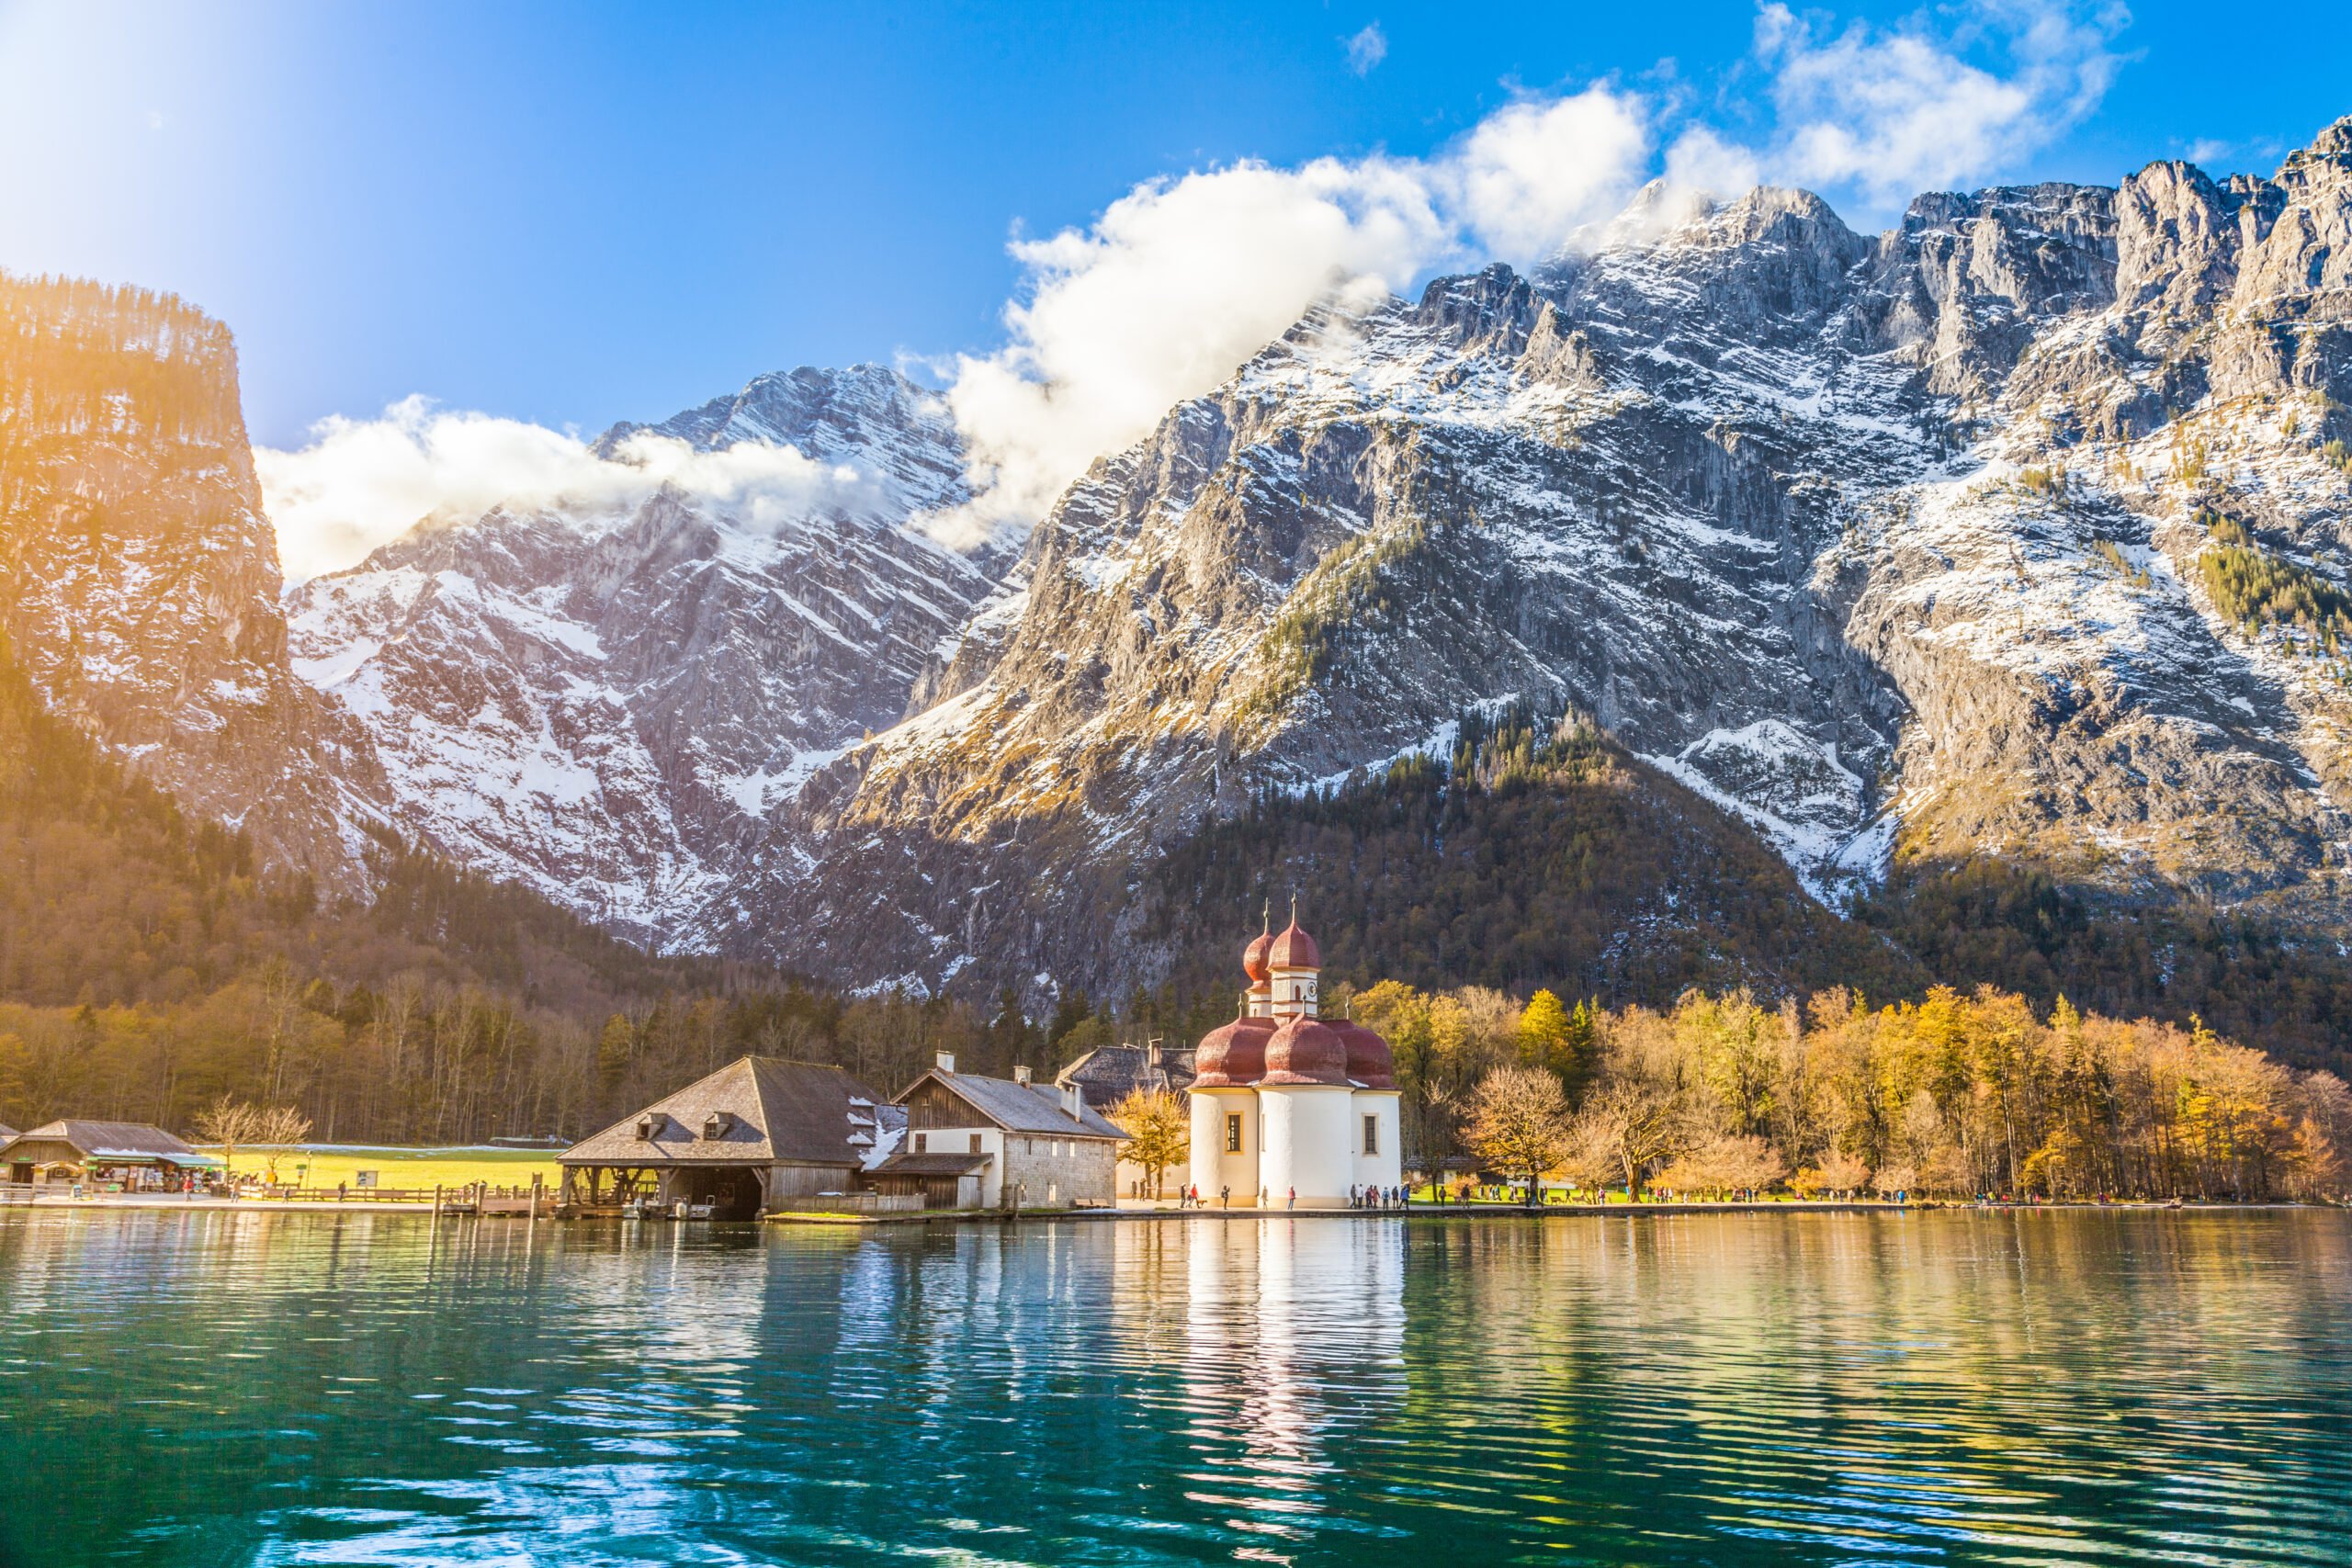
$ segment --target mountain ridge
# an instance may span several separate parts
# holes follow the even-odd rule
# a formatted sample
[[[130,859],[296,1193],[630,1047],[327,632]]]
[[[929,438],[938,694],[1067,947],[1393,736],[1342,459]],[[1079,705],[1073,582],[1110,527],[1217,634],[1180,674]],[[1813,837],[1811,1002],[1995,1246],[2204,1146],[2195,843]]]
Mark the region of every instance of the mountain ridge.
[[[347,869],[367,829],[408,835],[657,948],[786,961],[849,986],[1027,992],[1159,984],[1192,963],[1153,879],[1262,798],[1321,796],[1413,757],[1444,755],[1480,715],[1606,731],[1623,775],[1693,825],[1711,810],[1770,847],[1816,908],[1849,916],[1987,859],[2031,871],[2102,911],[2233,908],[2311,942],[2350,930],[2352,539],[2352,118],[2261,178],[2156,162],[2111,186],[2042,184],[1921,196],[1890,231],[1859,235],[1814,194],[1765,187],[1724,203],[1653,190],[1589,252],[1434,279],[1413,299],[1327,303],[1070,485],[1020,549],[946,547],[929,527],[972,499],[961,442],[936,397],[881,366],[777,372],[657,424],[616,423],[594,446],[614,462],[649,437],[707,453],[783,446],[864,481],[783,517],[673,485],[605,511],[535,502],[418,531],[276,602],[257,506],[209,547],[273,601],[240,622],[277,730],[230,749],[170,739],[85,704],[82,720],[200,807],[306,811],[269,853]],[[67,599],[23,592],[19,641],[66,646]],[[208,713],[197,683],[145,694],[141,713]],[[11,535],[62,552],[74,526],[55,519]],[[75,703],[63,662],[36,676],[51,703]]]

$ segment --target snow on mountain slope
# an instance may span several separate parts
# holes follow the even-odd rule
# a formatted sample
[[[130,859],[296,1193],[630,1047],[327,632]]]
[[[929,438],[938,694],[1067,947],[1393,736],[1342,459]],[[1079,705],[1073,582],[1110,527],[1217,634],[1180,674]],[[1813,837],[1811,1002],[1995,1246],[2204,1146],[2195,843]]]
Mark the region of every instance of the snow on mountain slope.
[[[2352,602],[2342,553],[2352,377],[2352,121],[2263,181],[2154,164],[2114,189],[2053,185],[1921,197],[1896,231],[1865,241],[1808,194],[1770,190],[1666,224],[1624,224],[1606,247],[1524,280],[1498,267],[1355,314],[1326,309],[1072,487],[1033,536],[1020,574],[922,687],[933,707],[820,773],[687,940],[794,955],[854,977],[1026,976],[1041,952],[1104,945],[1138,863],[1254,790],[1329,778],[1418,745],[1464,708],[1505,697],[1592,714],[1642,756],[1752,823],[1833,904],[1890,863],[2014,852],[2122,895],[2265,903],[2321,924],[2339,919],[2347,830],[2341,797]]]
[[[172,297],[72,280],[23,280],[0,273],[0,653],[20,663],[46,703],[203,817],[243,828],[270,864],[306,872],[330,889],[362,892],[363,826],[374,821],[373,767],[364,734],[312,697],[287,671],[275,536],[265,514],[239,404],[235,351],[227,328]]]
[[[384,769],[394,820],[450,855],[533,888],[642,940],[661,942],[726,883],[747,825],[844,747],[897,720],[934,648],[991,588],[989,566],[929,539],[910,520],[965,499],[954,431],[922,391],[880,367],[762,377],[741,393],[654,427],[616,426],[598,445],[612,453],[640,427],[715,450],[741,442],[786,445],[859,477],[847,502],[822,515],[776,516],[664,489],[638,505],[496,510],[463,526],[420,528],[351,570],[307,582],[289,596],[289,635],[296,672],[366,726]]]

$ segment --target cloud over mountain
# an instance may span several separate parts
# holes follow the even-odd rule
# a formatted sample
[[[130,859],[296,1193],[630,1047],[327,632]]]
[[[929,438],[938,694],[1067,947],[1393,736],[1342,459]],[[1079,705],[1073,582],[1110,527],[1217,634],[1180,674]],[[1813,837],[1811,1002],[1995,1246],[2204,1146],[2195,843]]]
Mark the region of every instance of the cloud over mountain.
[[[594,511],[630,509],[664,486],[719,503],[753,526],[774,528],[813,513],[857,509],[874,500],[874,481],[853,468],[815,462],[790,447],[747,443],[700,453],[684,442],[641,432],[621,443],[611,459],[599,457],[576,436],[530,423],[435,408],[427,399],[412,395],[369,421],[334,416],[313,427],[311,443],[295,451],[255,449],[256,465],[287,575],[297,581],[348,567],[423,521],[469,521],[499,505],[518,510],[560,504]]]
[[[1498,259],[1526,266],[1613,215],[1654,173],[1690,189],[1732,196],[1758,182],[1806,186],[1878,209],[1921,188],[1951,187],[2010,170],[2098,104],[2120,61],[2112,41],[2130,18],[2124,10],[1997,0],[1941,32],[1926,17],[1840,29],[1773,0],[1757,10],[1752,52],[1700,119],[1683,96],[1602,82],[1571,92],[1521,93],[1426,156],[1324,157],[1289,168],[1250,160],[1140,182],[1087,223],[1011,242],[1023,281],[1002,312],[1003,344],[933,364],[969,454],[977,499],[925,525],[950,543],[1019,536],[1091,461],[1140,439],[1171,405],[1207,391],[1322,297],[1373,299],[1442,269]],[[424,517],[472,515],[503,501],[637,496],[663,482],[739,497],[777,513],[836,504],[860,479],[780,448],[698,456],[644,448],[608,463],[571,434],[409,399],[373,420],[327,419],[301,451],[256,453],[289,570],[300,577],[347,565]],[[1375,64],[1385,39],[1356,37],[1350,58]]]

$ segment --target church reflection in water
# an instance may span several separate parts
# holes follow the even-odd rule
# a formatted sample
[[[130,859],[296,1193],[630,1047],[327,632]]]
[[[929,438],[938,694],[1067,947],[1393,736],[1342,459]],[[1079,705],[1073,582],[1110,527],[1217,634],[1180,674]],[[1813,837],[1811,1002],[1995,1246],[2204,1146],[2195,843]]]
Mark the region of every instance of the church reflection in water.
[[[1403,1321],[1404,1227],[1389,1222],[1270,1217],[1188,1224],[1186,1340],[1182,1353],[1191,1446],[1207,1464],[1193,1480],[1195,1500],[1239,1507],[1259,1519],[1235,1518],[1234,1526],[1283,1533],[1281,1517],[1323,1511],[1323,1486],[1344,1468],[1346,1446],[1376,1424],[1402,1413],[1407,1391]]]

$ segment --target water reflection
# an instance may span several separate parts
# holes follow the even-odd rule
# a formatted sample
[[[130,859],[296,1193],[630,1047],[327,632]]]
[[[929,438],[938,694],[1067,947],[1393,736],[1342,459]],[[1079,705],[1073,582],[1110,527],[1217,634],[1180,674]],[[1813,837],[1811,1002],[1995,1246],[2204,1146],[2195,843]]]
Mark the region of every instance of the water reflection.
[[[2352,1219],[2335,1213],[1795,1216],[1415,1224],[1318,1220],[848,1229],[443,1224],[381,1216],[34,1214],[0,1217],[0,1562],[873,1562],[915,1555],[978,1562],[2344,1562],[2352,1528]]]
[[[1338,1469],[1348,1438],[1404,1404],[1403,1227],[1392,1224],[1269,1218],[1197,1225],[1188,1235],[1185,1366],[1192,1434],[1202,1455],[1295,1495],[1291,1506],[1308,1506],[1316,1481]]]

